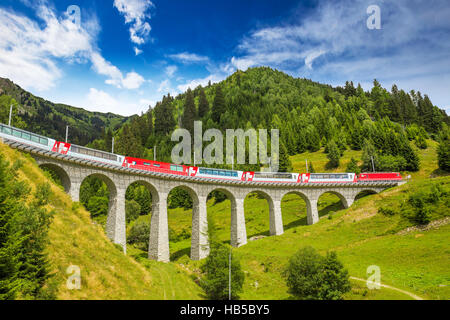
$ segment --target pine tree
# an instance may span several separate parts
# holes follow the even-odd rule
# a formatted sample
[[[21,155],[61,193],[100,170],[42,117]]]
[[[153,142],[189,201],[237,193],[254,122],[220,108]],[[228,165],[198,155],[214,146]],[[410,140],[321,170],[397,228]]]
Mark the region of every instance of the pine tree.
[[[224,114],[226,110],[225,101],[221,86],[219,84],[216,89],[216,93],[213,104],[211,117],[214,122],[219,124],[222,114]]]
[[[440,144],[438,148],[438,164],[440,169],[447,172],[450,172],[450,140],[445,140],[440,143]]]
[[[210,106],[203,88],[200,88],[199,102],[198,111],[198,115],[200,119],[204,117],[208,114]]]
[[[155,107],[154,112],[155,121],[154,130],[155,134],[162,136],[170,134],[174,130],[176,123],[173,114],[173,99],[169,93],[168,97],[164,96],[162,102],[158,103]]]
[[[197,113],[193,95],[191,89],[187,89],[186,97],[183,114],[181,120],[182,127],[188,130],[191,134],[191,136],[193,136],[194,130],[194,122],[196,119]]]
[[[116,145],[117,153],[127,156],[139,158],[142,158],[144,149],[141,141],[139,136],[136,135],[131,129],[129,125],[125,125],[121,133],[119,134]]]
[[[286,147],[283,142],[280,142],[279,153],[279,167],[278,171],[281,172],[292,172],[292,164],[289,157],[288,151]]]
[[[372,172],[373,170],[373,166],[374,165],[376,171],[376,168],[378,160],[378,156],[375,148],[370,141],[366,140],[364,144],[363,151],[362,159],[363,163],[362,170],[366,172]],[[372,159],[373,161],[373,165],[372,166]]]
[[[327,157],[329,159],[329,163],[328,164],[331,168],[335,168],[339,167],[339,165],[341,154],[339,149],[334,140],[331,140],[327,145],[328,154]]]
[[[359,174],[361,171],[358,165],[357,159],[356,161],[353,157],[352,157],[350,162],[348,164],[346,170],[346,172],[350,173],[354,173]]]
[[[113,135],[112,130],[109,128],[105,130],[104,141],[105,139],[105,146],[106,150],[105,151],[111,152],[112,145],[112,141]]]

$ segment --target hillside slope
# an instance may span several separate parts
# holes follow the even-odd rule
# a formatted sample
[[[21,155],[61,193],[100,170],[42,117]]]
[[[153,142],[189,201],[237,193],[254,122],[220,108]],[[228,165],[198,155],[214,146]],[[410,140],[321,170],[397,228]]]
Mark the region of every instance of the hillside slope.
[[[96,139],[103,138],[104,129],[118,127],[129,118],[110,113],[92,112],[79,108],[63,104],[57,104],[36,96],[26,91],[11,81],[0,77],[0,121],[4,123],[8,121],[10,103],[18,107],[14,109],[14,113],[18,121],[22,121],[23,127],[17,121],[13,121],[13,125],[18,126],[33,132],[51,137],[58,140],[64,140],[65,137],[66,125],[70,125],[70,138],[71,142],[76,144],[85,145]]]
[[[121,250],[114,245],[108,240],[100,226],[95,224],[90,218],[90,214],[78,203],[73,203],[68,195],[61,189],[50,181],[37,166],[32,158],[0,143],[0,152],[10,163],[19,158],[25,162],[19,173],[19,178],[29,183],[32,188],[36,188],[37,183],[47,181],[51,183],[52,194],[50,206],[56,213],[50,228],[48,252],[54,274],[53,281],[58,288],[57,299],[201,299],[202,290],[194,282],[185,271],[173,264],[166,264],[148,261],[143,264],[138,263],[132,258],[123,254]],[[70,265],[78,266],[81,271],[81,290],[68,290],[66,284],[69,275],[65,272]]]
[[[437,172],[436,153],[436,144],[429,140],[430,148],[419,151],[423,169],[414,174],[410,182],[400,187],[390,189],[376,195],[372,195],[358,200],[348,209],[344,209],[337,196],[325,194],[319,198],[319,208],[320,222],[312,226],[306,225],[306,204],[299,196],[287,195],[282,202],[282,214],[285,234],[275,237],[269,237],[269,210],[267,200],[254,197],[247,197],[244,204],[247,235],[249,239],[256,236],[264,237],[235,250],[240,257],[246,276],[242,298],[247,299],[291,299],[282,274],[288,260],[300,247],[309,245],[324,253],[331,250],[335,250],[352,277],[367,279],[367,266],[376,265],[381,268],[381,283],[411,292],[425,299],[450,299],[450,271],[447,266],[450,259],[450,217],[450,177],[428,178]],[[406,217],[399,208],[413,195],[430,192],[439,185],[445,194],[441,200],[430,207],[431,223],[429,228],[422,229],[414,227],[415,223]],[[208,204],[208,215],[212,216],[217,226],[217,235],[225,244],[230,242],[230,224],[231,206],[228,200],[215,205],[212,199]],[[410,299],[411,297],[388,289],[376,290],[367,290],[365,283],[352,280],[352,292],[346,295],[345,299]],[[179,208],[168,211],[169,227],[176,235],[190,234],[192,211]],[[197,270],[200,263],[189,260],[190,238],[170,243],[171,259],[193,271]],[[304,159],[313,160],[319,171],[325,168],[326,155],[321,151],[314,153],[306,153],[292,157],[294,165],[298,169],[305,164]],[[349,159],[357,154],[353,151],[345,151],[340,170],[344,170]],[[377,211],[381,207],[391,207],[396,213],[392,216],[383,215]],[[149,216],[141,216],[139,220],[149,221]]]

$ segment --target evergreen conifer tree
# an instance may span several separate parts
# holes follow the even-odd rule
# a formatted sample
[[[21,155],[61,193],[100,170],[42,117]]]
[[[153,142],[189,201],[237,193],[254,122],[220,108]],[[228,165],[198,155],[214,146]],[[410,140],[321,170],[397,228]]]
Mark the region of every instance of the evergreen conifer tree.
[[[200,119],[204,117],[208,114],[210,106],[203,88],[200,88],[199,101],[198,112],[198,116]]]
[[[222,114],[224,114],[226,109],[225,103],[225,99],[220,85],[219,84],[216,88],[216,93],[213,104],[211,117],[214,122],[219,124]]]

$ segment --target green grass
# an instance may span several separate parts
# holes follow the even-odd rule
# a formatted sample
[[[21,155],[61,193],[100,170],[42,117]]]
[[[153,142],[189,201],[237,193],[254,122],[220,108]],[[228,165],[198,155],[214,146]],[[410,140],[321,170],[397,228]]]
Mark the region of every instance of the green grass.
[[[88,299],[92,300],[105,299],[203,299],[202,289],[194,282],[189,273],[177,264],[166,264],[149,261],[139,263],[131,257],[124,255],[122,250],[117,248],[106,236],[101,225],[91,220],[90,215],[79,203],[73,203],[68,195],[61,188],[52,183],[29,155],[23,154],[0,143],[0,151],[10,163],[18,159],[24,160],[24,165],[19,171],[19,179],[26,181],[34,190],[39,183],[47,182],[51,183],[52,195],[50,200],[49,209],[56,211],[49,232],[49,244],[47,248],[48,256],[51,263],[54,283],[57,288],[57,299]],[[66,283],[69,276],[66,272],[67,268],[72,265],[77,265],[81,271],[81,290],[71,290],[67,289]]]
[[[401,236],[397,232],[411,226],[412,222],[399,214],[389,217],[377,213],[377,207],[387,206],[398,209],[401,203],[405,202],[410,194],[422,190],[429,190],[433,184],[439,183],[448,190],[450,183],[450,177],[427,179],[431,174],[438,175],[437,166],[432,160],[435,156],[435,147],[431,146],[428,150],[421,151],[422,170],[414,174],[411,183],[357,200],[349,209],[344,210],[338,198],[330,194],[324,194],[319,200],[319,213],[321,220],[313,226],[306,225],[306,207],[304,201],[296,195],[287,195],[282,202],[282,213],[285,232],[282,236],[269,237],[269,208],[266,200],[250,196],[244,202],[248,238],[258,235],[268,236],[233,250],[239,257],[246,276],[242,299],[292,299],[286,287],[283,272],[290,257],[302,246],[311,245],[323,254],[334,249],[352,277],[367,278],[366,272],[368,265],[380,266],[382,283],[408,291],[427,299],[450,299],[450,271],[447,264],[450,260],[449,237],[450,226],[446,225],[426,231],[414,231]],[[199,267],[203,262],[189,260],[191,238],[169,243],[172,263],[161,263],[147,260],[147,253],[128,245],[128,256],[123,255],[106,237],[100,224],[102,219],[91,220],[87,211],[75,203],[57,186],[52,185],[53,194],[51,206],[57,212],[50,231],[50,243],[48,250],[58,285],[58,299],[204,299],[204,294],[195,281],[200,274]],[[217,234],[219,239],[228,244],[230,240],[230,201],[219,203],[208,202],[208,215],[212,217],[218,227]],[[351,280],[353,290],[345,295],[345,299],[411,299],[411,297],[391,289],[368,290],[363,282]],[[47,179],[29,157],[0,144],[0,150],[8,159],[23,158],[26,164],[21,171],[21,178],[27,180],[32,186]],[[191,232],[192,210],[170,209],[168,214],[169,226],[175,233]],[[67,290],[65,269],[72,264],[80,266],[82,274],[82,290]],[[317,171],[321,171],[327,160],[322,151],[304,156],[312,160]],[[431,217],[435,220],[450,215],[448,202],[435,207]],[[352,157],[359,158],[354,151],[346,151],[341,166]],[[150,223],[149,215],[138,218]],[[298,155],[296,165],[302,163],[302,155]]]
[[[429,190],[433,184],[440,184],[449,192],[450,177],[428,179],[431,173],[437,174],[437,163],[430,160],[435,158],[436,145],[429,143],[430,149],[420,151],[422,170],[412,174],[412,179],[408,184],[357,200],[350,209],[344,210],[338,198],[330,194],[324,194],[319,200],[319,214],[322,218],[318,224],[311,226],[306,225],[306,209],[304,201],[299,196],[289,195],[282,200],[282,211],[285,233],[280,236],[251,241],[245,246],[234,250],[240,258],[246,277],[242,299],[292,299],[287,289],[283,275],[283,271],[289,259],[300,247],[309,245],[324,253],[330,250],[335,250],[351,276],[366,279],[367,266],[376,265],[380,267],[382,283],[411,292],[426,299],[450,299],[450,271],[447,264],[450,260],[449,233],[450,226],[446,225],[427,231],[414,231],[401,236],[396,233],[413,225],[411,221],[399,214],[389,217],[377,213],[377,208],[384,206],[399,209],[401,203],[405,202],[410,194],[423,190]],[[257,235],[269,236],[269,218],[267,200],[249,196],[244,202],[247,234],[248,238]],[[368,290],[364,283],[352,280],[352,291],[345,295],[345,299],[412,299],[407,295],[390,289]],[[226,201],[214,205],[211,200],[208,204],[208,215],[212,216],[218,228],[217,233],[219,239],[228,244],[230,240],[230,202]],[[202,262],[190,261],[190,238],[182,241],[170,243],[171,259],[175,264],[181,264],[198,275],[198,268]],[[190,233],[191,227],[192,211],[180,209],[168,210],[169,227],[178,233],[185,229]],[[294,156],[294,167],[304,163],[305,157],[313,161],[316,171],[323,171],[327,161],[326,155],[322,151],[312,154]],[[449,215],[448,203],[442,203],[432,211],[432,220],[440,219]],[[344,155],[339,171],[343,171],[351,157],[359,158],[360,152],[347,151]],[[149,216],[139,218],[149,220]]]

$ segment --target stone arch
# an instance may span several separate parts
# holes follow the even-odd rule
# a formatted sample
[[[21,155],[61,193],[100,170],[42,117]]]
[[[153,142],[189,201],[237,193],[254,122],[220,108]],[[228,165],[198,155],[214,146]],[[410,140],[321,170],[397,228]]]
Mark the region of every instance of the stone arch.
[[[159,205],[159,194],[157,189],[153,184],[148,181],[141,179],[135,179],[137,180],[133,180],[126,186],[125,191],[128,190],[129,187],[134,184],[139,184],[145,187],[149,192],[152,198],[152,213],[154,210],[155,206],[158,207]]]
[[[126,232],[125,209],[125,191],[123,188],[119,188],[120,184],[117,183],[111,178],[105,174],[96,172],[85,176],[81,180],[81,185],[88,177],[94,177],[99,179],[105,183],[109,192],[109,201],[107,218],[106,225],[106,234],[111,241],[122,246],[125,253],[126,253]]]
[[[300,191],[296,190],[291,190],[293,191],[288,191],[283,194],[282,194],[280,199],[281,201],[287,196],[292,194],[295,195],[299,196],[305,202],[306,208],[307,224],[313,224],[313,218],[315,215],[313,212],[313,208],[311,200],[310,200],[306,194]],[[295,222],[294,225],[296,225]]]
[[[354,197],[354,201],[358,200],[366,196],[375,194],[379,193],[376,190],[372,189],[365,189],[361,190],[358,190]]]
[[[252,193],[256,193],[263,197],[267,201],[269,208],[269,226],[270,224],[269,231],[270,235],[280,235],[284,233],[281,212],[281,200],[275,199],[269,192],[259,189],[253,189],[246,193],[244,199],[248,198],[248,195]]]
[[[319,195],[317,199],[318,201],[320,198],[320,197],[327,193],[329,193],[337,196],[341,202],[343,204],[344,208],[348,208],[353,202],[353,198],[346,198],[341,192],[334,190],[323,190]]]
[[[190,255],[192,260],[200,260],[204,258],[209,254],[208,231],[206,207],[206,195],[200,195],[197,190],[189,186],[184,184],[179,185],[175,185],[170,188],[168,193],[176,188],[179,188],[187,192],[191,198],[193,203],[192,212],[191,242],[191,246]]]
[[[70,194],[71,192],[72,184],[70,178],[68,174],[64,168],[56,164],[50,163],[43,163],[38,166],[43,169],[47,169],[54,172],[58,177],[59,178],[66,193]]]
[[[207,189],[207,198],[214,192],[221,192],[226,195],[227,198],[230,202],[230,244],[235,247],[240,246],[237,244],[244,242],[244,237],[246,241],[246,234],[242,237],[237,236],[240,234],[245,233],[245,224],[242,229],[241,225],[238,226],[237,221],[238,208],[236,195],[228,189],[216,186],[212,186],[211,188]]]

